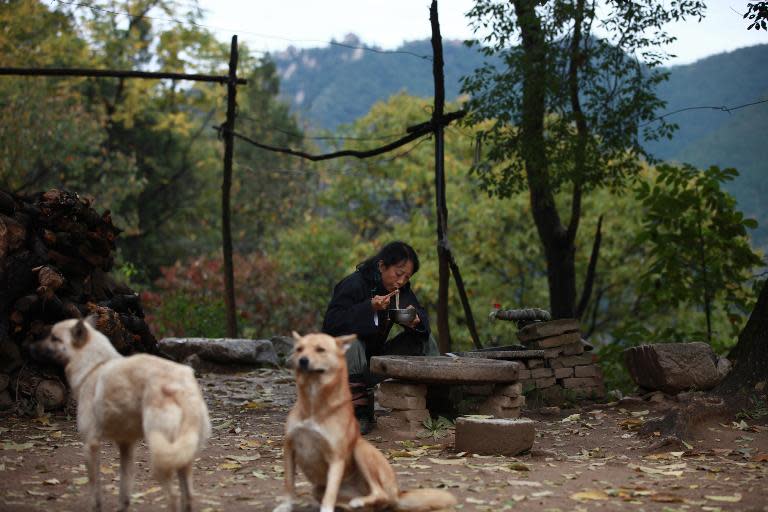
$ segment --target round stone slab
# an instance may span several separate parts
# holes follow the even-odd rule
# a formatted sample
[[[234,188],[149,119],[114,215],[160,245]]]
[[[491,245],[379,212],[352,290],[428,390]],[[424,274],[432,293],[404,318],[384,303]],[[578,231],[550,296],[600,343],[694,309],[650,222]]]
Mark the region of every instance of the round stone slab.
[[[543,359],[545,356],[545,350],[500,350],[496,351],[488,350],[480,351],[463,352],[456,354],[462,357],[495,359],[512,360],[532,359],[539,358]]]
[[[500,383],[514,382],[518,380],[518,370],[523,367],[519,362],[480,358],[433,356],[396,356],[373,356],[370,361],[370,368],[373,373],[393,378],[416,382],[451,384]]]

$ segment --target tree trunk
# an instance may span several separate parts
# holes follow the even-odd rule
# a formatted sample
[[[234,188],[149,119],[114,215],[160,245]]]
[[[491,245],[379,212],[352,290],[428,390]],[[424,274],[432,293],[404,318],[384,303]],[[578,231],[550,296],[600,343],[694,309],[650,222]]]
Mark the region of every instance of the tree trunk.
[[[524,56],[522,118],[521,124],[522,152],[530,193],[532,212],[545,252],[550,296],[550,307],[553,318],[570,318],[574,316],[576,302],[574,248],[573,238],[561,221],[552,191],[545,146],[546,86],[543,80],[546,75],[547,58],[546,43],[540,20],[535,12],[536,0],[515,0],[514,5],[520,23]]]
[[[739,336],[737,344],[728,355],[733,364],[733,369],[720,384],[716,390],[720,394],[729,394],[741,390],[753,389],[756,383],[768,381],[768,287],[764,283],[756,304],[745,326]]]

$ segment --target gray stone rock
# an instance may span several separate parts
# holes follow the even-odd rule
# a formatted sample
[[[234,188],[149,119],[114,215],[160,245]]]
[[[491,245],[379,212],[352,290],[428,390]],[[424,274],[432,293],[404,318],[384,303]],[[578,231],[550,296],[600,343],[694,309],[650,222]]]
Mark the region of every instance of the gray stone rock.
[[[294,338],[287,336],[278,336],[280,335],[269,338],[274,348],[281,365],[285,365],[293,350],[295,341]]]
[[[183,361],[193,355],[203,360],[224,364],[231,364],[257,366],[270,365],[274,366],[278,365],[278,358],[272,343],[268,340],[236,339],[224,338],[220,339],[198,338],[163,338],[158,343],[159,349],[177,361]]]
[[[658,390],[673,394],[690,389],[705,390],[713,388],[722,378],[717,367],[717,357],[708,344],[701,342],[689,343],[663,343],[634,347],[624,350],[624,361],[634,382],[639,386],[649,390]]]
[[[480,454],[513,456],[530,450],[533,445],[535,436],[535,422],[528,418],[508,419],[486,419],[466,417],[461,417],[456,420],[455,445],[456,450]]]
[[[554,337],[571,332],[578,332],[580,327],[579,321],[575,319],[559,319],[546,322],[538,322],[527,325],[520,329],[517,333],[517,337],[521,342],[525,343],[550,337]],[[580,336],[574,340],[579,342]]]

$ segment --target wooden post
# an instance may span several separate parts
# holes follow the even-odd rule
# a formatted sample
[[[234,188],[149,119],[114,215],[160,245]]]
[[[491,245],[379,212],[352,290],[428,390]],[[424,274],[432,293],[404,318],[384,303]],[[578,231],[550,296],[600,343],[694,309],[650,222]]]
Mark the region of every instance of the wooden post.
[[[223,134],[225,147],[222,189],[222,241],[224,272],[226,320],[226,337],[237,338],[237,323],[235,301],[233,267],[232,243],[230,213],[230,198],[232,178],[232,168],[234,145],[234,127],[236,104],[236,93],[238,56],[237,35],[233,35],[231,43],[229,70],[227,88],[227,111]]]
[[[435,90],[434,107],[432,121],[435,139],[435,175],[437,222],[437,248],[439,268],[438,307],[437,305],[438,346],[442,353],[451,351],[448,308],[448,291],[450,272],[454,275],[470,333],[475,347],[479,349],[482,347],[459,269],[449,247],[447,235],[447,205],[445,193],[444,150],[444,127],[447,123],[443,116],[445,99],[442,44],[437,9],[437,0],[433,0],[430,9],[430,18],[432,30],[433,70]]]
[[[430,18],[432,33],[431,41],[433,50],[434,104],[432,120],[435,142],[435,176],[437,227],[437,249],[439,277],[437,312],[438,346],[441,353],[451,352],[451,344],[448,310],[449,260],[447,250],[447,209],[445,199],[443,116],[445,91],[444,86],[442,44],[437,9],[437,1],[433,0],[430,7]]]

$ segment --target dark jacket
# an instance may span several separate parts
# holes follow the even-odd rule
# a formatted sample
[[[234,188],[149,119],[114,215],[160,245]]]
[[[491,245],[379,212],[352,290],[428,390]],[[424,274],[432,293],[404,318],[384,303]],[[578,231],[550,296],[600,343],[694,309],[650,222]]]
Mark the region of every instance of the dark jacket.
[[[379,353],[393,325],[386,311],[374,311],[371,304],[371,298],[375,295],[384,295],[388,293],[381,285],[378,270],[358,270],[346,277],[334,287],[333,294],[324,317],[322,332],[335,336],[350,334],[356,334],[359,340],[365,344],[368,355]],[[407,308],[410,304],[416,308],[420,321],[415,330],[404,326],[404,330],[427,341],[430,331],[426,310],[420,305],[409,284],[400,289],[399,308]],[[374,314],[378,315],[378,327],[374,322]],[[389,308],[394,308],[395,302],[393,297]]]

